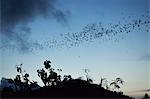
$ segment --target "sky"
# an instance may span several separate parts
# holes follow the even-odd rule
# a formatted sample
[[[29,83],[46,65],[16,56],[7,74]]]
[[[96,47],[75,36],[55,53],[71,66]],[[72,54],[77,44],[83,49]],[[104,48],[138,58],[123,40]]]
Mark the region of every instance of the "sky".
[[[133,96],[140,96],[145,94],[146,90],[150,89],[150,66],[150,44],[149,23],[144,23],[149,21],[149,4],[150,4],[149,0],[81,0],[20,0],[1,0],[1,27],[0,36],[1,40],[0,45],[0,65],[1,71],[0,77],[10,77],[14,78],[16,74],[15,66],[22,63],[24,68],[30,75],[30,79],[37,80],[40,85],[42,85],[41,81],[37,74],[36,70],[42,68],[44,60],[51,60],[53,68],[60,68],[63,70],[61,74],[71,74],[75,78],[85,76],[83,69],[87,68],[90,70],[89,74],[93,79],[95,83],[99,83],[101,77],[105,77],[110,81],[117,77],[121,77],[125,82],[121,89],[125,94]]]

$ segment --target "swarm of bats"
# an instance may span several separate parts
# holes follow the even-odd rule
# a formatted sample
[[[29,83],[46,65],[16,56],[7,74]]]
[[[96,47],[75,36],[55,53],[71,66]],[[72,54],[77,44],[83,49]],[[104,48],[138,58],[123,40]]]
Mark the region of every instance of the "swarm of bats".
[[[49,41],[46,41],[44,44],[45,47],[53,48],[56,47],[66,47],[71,48],[69,47],[77,46],[85,42],[91,42],[97,39],[100,40],[102,39],[107,40],[118,41],[119,39],[118,34],[122,40],[125,36],[127,34],[131,32],[138,31],[142,30],[140,31],[148,32],[149,34],[150,28],[150,21],[149,16],[142,15],[142,18],[136,19],[132,19],[129,15],[127,19],[131,21],[124,22],[120,21],[118,23],[114,24],[108,24],[108,26],[104,26],[101,22],[86,25],[80,32],[77,32],[60,34],[60,37],[57,38]]]

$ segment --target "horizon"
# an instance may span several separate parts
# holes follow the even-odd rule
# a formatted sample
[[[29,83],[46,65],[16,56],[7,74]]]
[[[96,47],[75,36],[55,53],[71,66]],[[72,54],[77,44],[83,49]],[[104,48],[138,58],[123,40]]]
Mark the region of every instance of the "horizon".
[[[150,3],[149,0],[115,0],[85,0],[81,1],[79,0],[73,1],[67,0],[63,1],[59,0],[47,1],[49,0],[44,1],[38,0],[41,4],[32,0],[28,0],[23,2],[15,3],[10,2],[7,0],[0,0],[4,5],[1,5],[1,11],[3,12],[1,18],[2,19],[0,36],[1,40],[0,45],[0,54],[1,56],[0,61],[1,69],[0,78],[4,77],[9,78],[14,78],[17,73],[16,70],[16,65],[23,64],[23,68],[26,72],[30,74],[30,79],[37,81],[39,85],[42,85],[42,81],[37,75],[36,70],[42,68],[44,60],[50,60],[52,65],[56,69],[62,69],[62,75],[66,74],[70,74],[74,78],[84,76],[84,72],[83,69],[88,69],[90,70],[89,74],[93,79],[95,83],[99,83],[101,77],[107,78],[110,81],[118,77],[122,78],[125,82],[120,90],[124,92],[124,94],[132,96],[132,95],[141,96],[145,94],[146,90],[150,89],[150,66],[149,68],[150,62],[150,36],[149,32],[150,30],[149,23],[144,23],[149,21],[150,14],[149,13],[150,9],[149,8]],[[5,4],[9,4],[11,9],[7,8]],[[149,91],[146,92],[150,95]],[[137,25],[136,21],[139,22]]]

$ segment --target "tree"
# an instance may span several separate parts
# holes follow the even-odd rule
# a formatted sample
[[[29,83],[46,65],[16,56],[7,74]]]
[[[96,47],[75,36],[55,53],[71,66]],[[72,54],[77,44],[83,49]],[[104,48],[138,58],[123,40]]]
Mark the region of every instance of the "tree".
[[[16,75],[16,78],[14,80],[16,88],[16,91],[18,91],[17,85],[18,86],[20,87],[20,90],[22,90],[21,78],[20,75]]]
[[[66,82],[70,80],[72,80],[72,79],[71,75],[64,75],[64,77],[63,81]]]
[[[90,70],[88,69],[83,69],[84,73],[85,71],[86,81],[89,83],[93,83],[93,81],[91,77],[89,75]]]
[[[46,61],[48,60],[44,61],[45,68],[48,69],[52,66],[50,65],[51,61]]]
[[[28,91],[31,90],[30,86],[32,82],[29,80],[29,74],[25,72],[26,71],[22,69],[22,65],[24,64],[19,64],[21,65],[17,65],[16,70],[17,68],[17,72],[20,74],[16,75],[16,76],[12,82],[14,83],[16,90],[17,91],[19,91],[17,86],[19,86],[21,92],[22,91],[26,92],[28,89]],[[23,81],[22,82],[22,80],[23,80]]]
[[[149,99],[150,98],[148,94],[146,92],[143,98],[144,99]]]
[[[106,78],[102,78],[102,76],[100,82],[99,86],[104,88],[109,89],[109,83],[107,79]]]
[[[42,69],[38,69],[38,71],[37,69],[38,75],[41,79],[45,86],[47,85],[47,74],[43,68]]]
[[[44,60],[44,65],[46,70],[50,71],[48,72],[47,73],[44,69],[44,68],[40,69],[37,70],[38,74],[38,75],[41,79],[45,86],[51,86],[56,85],[61,82],[61,75],[57,75],[59,74],[56,72],[55,73],[55,69],[51,67],[50,63],[52,62],[47,60],[45,62]],[[57,69],[59,72],[63,70],[61,69]]]
[[[103,84],[103,83],[106,79],[107,78],[102,78],[101,76],[100,84],[99,84],[101,88]]]
[[[116,89],[120,90],[118,89],[122,88],[120,86],[121,83],[123,86],[124,81],[120,78],[115,78],[117,79],[113,80],[114,81],[110,83],[110,86],[113,86],[113,90]]]

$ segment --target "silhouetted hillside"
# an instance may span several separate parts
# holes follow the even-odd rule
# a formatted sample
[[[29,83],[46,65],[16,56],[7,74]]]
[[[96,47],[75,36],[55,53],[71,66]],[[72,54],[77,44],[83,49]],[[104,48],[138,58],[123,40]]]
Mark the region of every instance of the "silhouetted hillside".
[[[103,98],[131,98],[131,97],[123,95],[124,94],[114,91],[107,90],[102,87],[98,86],[100,85],[95,84],[91,84],[86,81],[78,79],[73,79],[66,82],[63,82],[56,86],[46,86],[36,90],[28,92],[14,92],[8,89],[5,89],[2,93],[2,98],[6,97],[9,98],[24,97],[24,98],[28,97],[33,98],[46,98],[50,97],[55,98],[62,98],[60,97],[67,98],[98,98],[96,97]]]
[[[21,68],[22,64],[18,66],[17,67],[17,72],[20,74],[15,76],[17,77],[13,79],[5,79],[5,83],[6,82],[8,83],[6,87],[2,88],[1,93],[2,98],[131,98],[131,97],[123,95],[123,92],[111,91],[108,87],[113,85],[114,89],[119,89],[120,87],[121,86],[118,84],[123,84],[124,81],[120,78],[117,78],[110,83],[111,84],[105,83],[106,87],[102,86],[104,82],[102,81],[106,80],[105,78],[101,78],[101,80],[100,84],[94,84],[92,79],[89,77],[88,73],[88,69],[85,69],[86,76],[86,80],[83,80],[79,78],[78,79],[74,79],[70,76],[72,75],[64,75],[63,79],[61,79],[61,75],[60,75],[52,68],[50,64],[51,62],[46,60],[44,63],[45,68],[49,71],[47,73],[44,69],[44,68],[40,69],[37,70],[38,75],[41,79],[44,85],[44,87],[38,87],[38,85],[36,81],[31,81],[28,79],[29,75],[28,73],[23,73],[22,66]],[[58,71],[62,71],[61,69],[57,69]],[[2,83],[4,80],[1,80],[1,85]],[[21,79],[22,77],[23,81]]]

